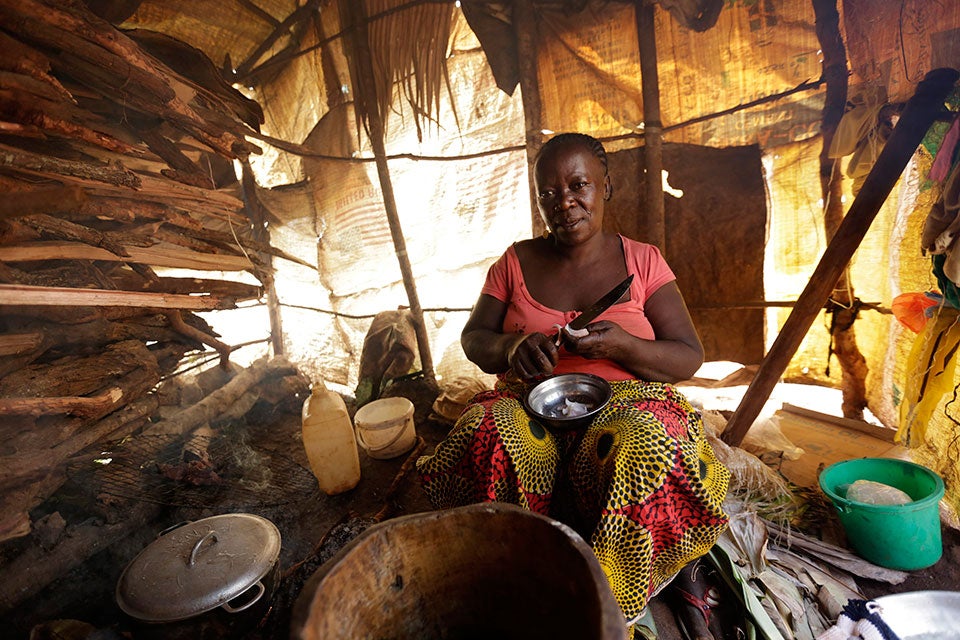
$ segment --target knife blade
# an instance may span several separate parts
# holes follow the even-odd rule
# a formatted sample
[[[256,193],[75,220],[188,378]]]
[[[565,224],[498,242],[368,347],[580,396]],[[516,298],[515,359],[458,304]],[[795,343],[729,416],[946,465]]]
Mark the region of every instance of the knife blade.
[[[618,301],[629,288],[635,275],[631,274],[603,296],[574,319],[568,323],[568,327],[574,330],[578,330],[582,329]]]

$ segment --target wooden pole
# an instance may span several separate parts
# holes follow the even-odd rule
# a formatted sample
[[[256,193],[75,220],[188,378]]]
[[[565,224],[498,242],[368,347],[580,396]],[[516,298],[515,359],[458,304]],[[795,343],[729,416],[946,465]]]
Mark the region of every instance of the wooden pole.
[[[363,116],[373,149],[388,222],[408,299],[410,305],[423,373],[429,383],[436,385],[435,375],[429,344],[429,340],[400,221],[390,175],[384,141],[385,137],[383,117],[380,112],[367,27],[367,20],[363,4],[347,0],[340,3],[341,11],[345,10],[345,16],[352,27],[347,29],[355,58],[356,71],[354,80],[356,101],[355,106]]]
[[[531,227],[533,236],[538,236],[546,229],[545,224],[541,218],[537,204],[534,169],[536,158],[542,146],[542,116],[537,67],[537,23],[532,0],[516,0],[513,6],[513,26],[517,44],[518,67],[525,126],[525,145],[527,158],[528,178],[531,212]]]
[[[662,129],[657,62],[657,53],[655,31],[655,5],[645,0],[637,0],[635,7],[636,24],[639,45],[644,121],[644,149],[646,197],[645,215],[647,216],[646,227],[648,235],[647,241],[655,245],[666,255],[666,246],[664,208],[664,198],[662,186]]]
[[[829,151],[837,128],[845,110],[848,85],[846,52],[839,28],[839,17],[835,0],[813,0],[817,34],[823,56],[823,76],[826,86],[821,128],[822,147],[819,159],[821,190],[824,207],[824,225],[827,238],[833,238],[843,218],[842,187],[843,180],[839,159],[830,157]],[[841,273],[829,300],[831,345],[826,368],[829,376],[830,358],[836,353],[842,372],[842,409],[844,417],[861,420],[866,406],[866,377],[868,370],[865,359],[857,345],[854,324],[859,312],[859,304],[854,295],[849,268],[845,268]]]
[[[862,240],[870,225],[930,126],[943,110],[945,98],[959,77],[960,72],[952,69],[934,69],[918,85],[914,95],[907,103],[896,127],[864,182],[863,187],[830,242],[803,292],[728,423],[721,437],[728,445],[739,446],[831,292],[838,278]]]
[[[283,355],[285,351],[279,298],[276,292],[272,256],[267,252],[264,256],[267,269],[257,270],[257,275],[262,282],[266,293],[268,313],[271,330],[270,337],[274,355]],[[242,159],[242,186],[247,213],[252,225],[252,233],[255,240],[266,245],[270,245],[270,233],[266,226],[266,217],[263,210],[263,206],[256,192],[256,180],[248,160]],[[220,363],[225,365],[225,357]]]

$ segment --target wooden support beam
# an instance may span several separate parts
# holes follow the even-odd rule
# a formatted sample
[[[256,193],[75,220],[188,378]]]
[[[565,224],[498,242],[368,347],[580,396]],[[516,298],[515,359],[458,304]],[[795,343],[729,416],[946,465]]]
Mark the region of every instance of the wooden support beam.
[[[935,69],[927,74],[917,87],[915,94],[907,103],[899,121],[837,231],[825,251],[796,304],[727,425],[721,437],[727,444],[737,446],[741,443],[834,287],[835,283],[859,245],[884,202],[932,123],[936,120],[943,108],[945,98],[960,76],[960,72],[952,69]]]
[[[816,31],[823,55],[823,75],[826,85],[821,127],[822,145],[819,158],[821,190],[826,238],[832,238],[843,219],[843,178],[840,159],[831,157],[830,152],[836,130],[843,116],[846,107],[848,86],[846,53],[839,27],[839,15],[836,5],[838,0],[813,0]],[[826,370],[829,375],[831,357],[835,353],[842,369],[842,410],[845,417],[861,421],[867,404],[866,393],[867,363],[857,344],[854,324],[860,311],[848,266],[841,273],[829,300],[831,344]]]
[[[531,211],[531,227],[533,236],[538,236],[546,229],[545,224],[540,215],[537,204],[534,169],[536,158],[542,146],[542,110],[539,89],[537,54],[537,41],[538,27],[533,0],[517,0],[513,5],[512,17],[514,32],[517,42],[518,71],[524,115],[525,135],[525,145],[527,160],[529,194]]]
[[[255,175],[248,161],[242,160],[242,188],[246,207],[252,226],[252,235],[258,243],[269,246],[271,241],[270,234],[266,224],[265,207],[257,195]],[[273,274],[272,257],[269,253],[262,256],[269,270],[259,275],[259,279],[263,282],[267,297],[268,314],[271,328],[270,337],[274,355],[281,355],[285,353],[283,338],[282,319],[279,298],[277,294]]]
[[[636,21],[639,45],[644,119],[644,161],[646,173],[644,177],[646,198],[643,214],[646,220],[647,242],[656,245],[666,257],[667,253],[664,212],[662,141],[663,126],[661,120],[659,84],[657,66],[657,53],[655,33],[655,4],[647,0],[636,0],[635,7]]]
[[[362,3],[356,3],[351,0],[340,0],[341,15],[351,27],[348,38],[352,46],[354,63],[351,67],[356,96],[355,108],[359,109],[367,126],[369,136],[374,152],[386,215],[413,319],[423,375],[430,384],[436,384],[428,336],[400,221],[387,160],[383,116],[380,111],[367,26],[367,18]]]
[[[99,289],[86,289],[63,287],[50,287],[9,284],[0,284],[0,307],[10,305],[71,306],[134,307],[148,307],[202,311],[235,308],[233,301],[227,298],[209,295],[197,296],[161,293],[122,291]]]

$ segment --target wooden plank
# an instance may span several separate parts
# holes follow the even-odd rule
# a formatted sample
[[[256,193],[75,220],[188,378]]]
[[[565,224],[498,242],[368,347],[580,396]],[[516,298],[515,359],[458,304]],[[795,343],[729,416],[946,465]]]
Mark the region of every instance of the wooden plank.
[[[244,256],[236,256],[224,254],[206,254],[162,244],[146,247],[122,246],[129,256],[119,256],[105,249],[81,243],[61,241],[27,242],[9,246],[0,247],[0,262],[21,262],[39,260],[61,260],[66,259],[97,260],[119,262],[132,262],[154,266],[202,270],[235,271],[251,269],[253,265],[249,259]]]
[[[778,470],[789,480],[798,486],[811,487],[817,486],[820,471],[831,464],[845,460],[863,457],[904,457],[906,449],[861,431],[811,417],[781,410],[776,413],[777,424],[786,438],[805,452],[796,459],[783,459]]]
[[[171,309],[210,310],[236,308],[232,299],[209,295],[198,296],[175,294],[108,290],[102,289],[77,289],[65,287],[48,287],[25,285],[0,284],[0,306],[11,305],[67,306],[142,307],[150,307]]]
[[[840,417],[793,405],[788,403],[784,403],[781,410],[825,422],[862,432],[889,443],[895,443],[896,430],[845,417]]]

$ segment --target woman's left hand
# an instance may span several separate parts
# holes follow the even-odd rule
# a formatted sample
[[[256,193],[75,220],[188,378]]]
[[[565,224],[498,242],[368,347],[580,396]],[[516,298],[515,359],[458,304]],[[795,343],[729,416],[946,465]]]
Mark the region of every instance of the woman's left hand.
[[[581,337],[575,337],[564,331],[562,342],[567,350],[588,359],[608,359],[616,361],[620,359],[625,342],[632,338],[619,324],[604,320],[587,325],[588,333]]]

